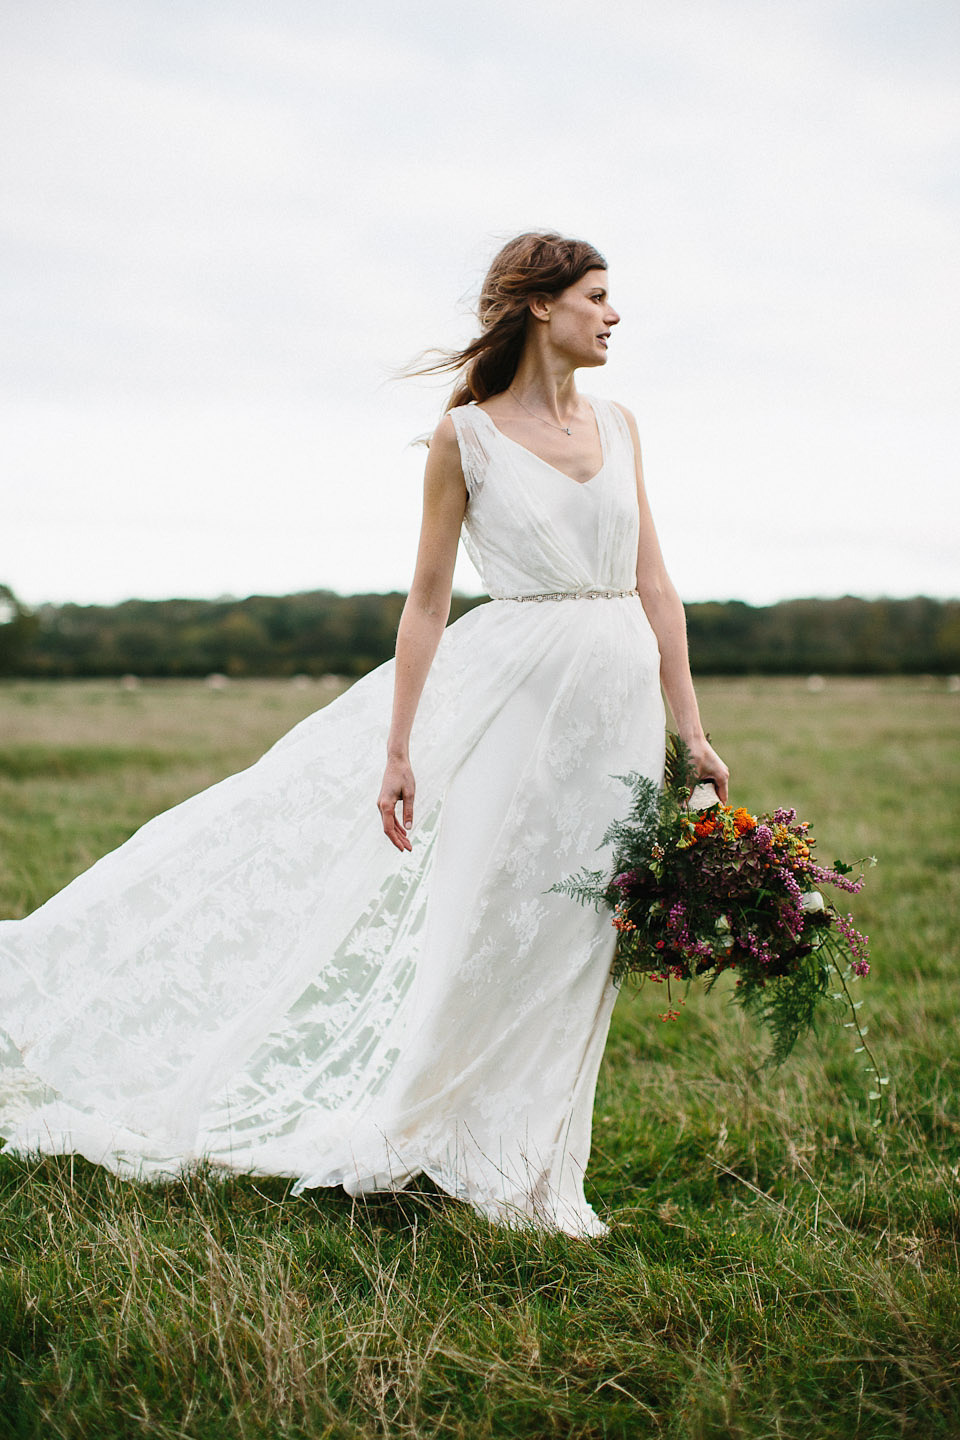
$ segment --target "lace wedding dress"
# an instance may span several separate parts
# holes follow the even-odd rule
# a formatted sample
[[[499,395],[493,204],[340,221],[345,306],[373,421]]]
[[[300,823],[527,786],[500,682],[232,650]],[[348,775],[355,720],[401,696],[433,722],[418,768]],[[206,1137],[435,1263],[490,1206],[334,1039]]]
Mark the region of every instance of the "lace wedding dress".
[[[662,773],[664,730],[657,644],[638,598],[634,590],[638,526],[632,441],[620,410],[593,399],[604,458],[598,474],[580,484],[510,439],[474,404],[453,411],[468,491],[464,541],[493,599],[446,629],[421,700],[410,747],[418,789],[412,853],[400,855],[384,837],[376,809],[391,705],[393,661],[291,730],[254,765],[158,816],[26,919],[0,924],[0,1130],[12,1153],[76,1151],[122,1175],[152,1180],[173,1176],[201,1157],[238,1171],[294,1177],[295,1189],[342,1184],[352,1193],[401,1188],[421,1172],[495,1221],[598,1235],[604,1228],[583,1196],[595,1084],[614,998],[609,973],[614,937],[609,918],[548,889],[588,861],[625,796],[618,773]],[[513,596],[565,595],[538,603]]]

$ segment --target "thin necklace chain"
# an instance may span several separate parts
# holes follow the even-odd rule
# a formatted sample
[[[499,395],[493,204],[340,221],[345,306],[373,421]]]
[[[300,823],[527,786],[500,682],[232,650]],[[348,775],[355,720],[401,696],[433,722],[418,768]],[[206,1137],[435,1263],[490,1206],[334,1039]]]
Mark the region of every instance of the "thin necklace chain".
[[[530,411],[528,407],[521,401],[512,388],[508,387],[508,391],[523,409],[534,418],[547,425],[562,432],[569,436],[572,434],[571,430],[569,426],[559,426]]]

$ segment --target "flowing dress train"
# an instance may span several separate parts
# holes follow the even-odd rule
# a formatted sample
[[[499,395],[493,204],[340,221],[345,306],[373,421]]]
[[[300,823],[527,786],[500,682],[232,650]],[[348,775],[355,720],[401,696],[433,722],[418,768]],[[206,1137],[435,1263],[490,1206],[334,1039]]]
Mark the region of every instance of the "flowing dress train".
[[[616,405],[593,399],[604,461],[592,479],[580,484],[507,437],[475,404],[453,411],[468,492],[463,540],[493,599],[445,630],[418,709],[410,746],[418,790],[412,853],[401,855],[385,840],[375,808],[391,706],[393,662],[383,665],[289,732],[256,763],[155,818],[24,920],[0,922],[0,1121],[7,1152],[78,1152],[126,1177],[167,1179],[201,1158],[240,1171],[293,1177],[296,1189],[342,1184],[352,1193],[401,1188],[421,1172],[495,1221],[598,1235],[604,1228],[583,1196],[595,1085],[615,994],[609,976],[614,937],[609,919],[549,891],[554,881],[589,861],[625,792],[615,777],[632,769],[660,779],[665,726],[656,640],[635,593],[635,581],[638,523],[632,438]],[[511,597],[559,592],[581,598],[532,602]]]

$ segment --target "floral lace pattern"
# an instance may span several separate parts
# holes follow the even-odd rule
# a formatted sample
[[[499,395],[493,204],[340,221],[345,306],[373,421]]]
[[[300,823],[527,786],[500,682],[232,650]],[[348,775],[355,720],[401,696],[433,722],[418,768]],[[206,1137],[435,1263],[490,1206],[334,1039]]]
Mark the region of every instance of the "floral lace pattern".
[[[297,1188],[344,1183],[351,1192],[400,1187],[422,1172],[500,1223],[553,1225],[580,1234],[603,1230],[583,1196],[595,1082],[614,998],[608,975],[614,939],[607,919],[548,892],[558,876],[591,860],[620,789],[612,776],[634,768],[659,777],[664,755],[657,645],[638,599],[627,595],[580,605],[492,603],[473,610],[445,632],[423,694],[411,743],[418,793],[412,853],[401,858],[382,836],[375,808],[390,710],[394,664],[384,665],[283,737],[258,763],[158,817],[22,922],[0,922],[0,1129],[9,1150],[78,1151],[124,1175],[163,1179],[202,1157],[234,1169],[291,1176]],[[600,473],[580,485],[504,436],[476,405],[452,411],[469,492],[463,539],[492,596],[587,588],[628,590],[634,585],[638,522],[631,437],[617,407],[594,399],[604,458]]]

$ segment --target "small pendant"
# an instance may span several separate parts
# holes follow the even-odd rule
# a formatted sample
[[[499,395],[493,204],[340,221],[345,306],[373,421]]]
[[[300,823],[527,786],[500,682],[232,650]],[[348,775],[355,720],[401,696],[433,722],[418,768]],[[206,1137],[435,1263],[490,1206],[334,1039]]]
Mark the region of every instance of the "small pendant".
[[[570,427],[564,427],[564,431],[569,437],[572,433]]]

